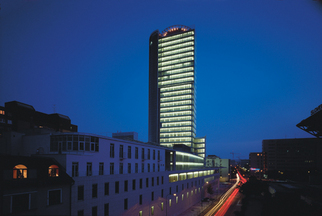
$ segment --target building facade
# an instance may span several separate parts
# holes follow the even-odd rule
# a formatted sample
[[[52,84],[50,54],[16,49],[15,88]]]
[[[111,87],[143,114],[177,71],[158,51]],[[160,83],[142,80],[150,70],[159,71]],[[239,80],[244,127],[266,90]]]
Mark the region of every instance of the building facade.
[[[218,169],[219,169],[220,179],[221,182],[226,182],[230,180],[230,159],[222,159],[219,157],[215,155],[208,155],[206,158],[206,167],[214,167]]]
[[[183,144],[189,146],[192,152],[196,153],[205,158],[205,145],[201,147],[205,142],[205,138],[196,138],[198,148],[194,142],[196,134],[196,106],[195,59],[195,30],[186,26],[179,25],[169,27],[160,33],[157,29],[151,34],[149,42],[149,142],[156,143],[170,148],[177,144]],[[194,150],[196,147],[197,151]]]
[[[152,215],[178,215],[207,195],[206,185],[210,184],[217,185],[219,181],[219,174],[216,168],[204,168],[202,157],[190,153],[177,151],[157,145],[153,145],[136,141],[130,141],[90,134],[76,133],[63,133],[31,135],[24,135],[22,141],[25,155],[34,154],[40,147],[44,150],[38,156],[54,158],[59,162],[75,182],[71,190],[71,215]]]
[[[48,133],[49,131],[70,132],[77,132],[78,126],[71,123],[70,117],[57,113],[47,114],[34,110],[36,109],[31,105],[16,101],[5,102],[5,106],[0,106],[0,138],[9,139],[4,137],[6,133],[12,131],[20,133]],[[11,154],[10,149],[0,149],[0,153],[7,154]]]
[[[264,169],[264,163],[263,163],[265,159],[265,153],[261,152],[252,152],[249,154],[249,158],[250,174],[256,176],[258,178],[262,178],[263,173]]]
[[[320,174],[322,161],[320,156],[322,152],[322,144],[321,139],[315,138],[300,138],[296,139],[278,139],[262,140],[262,149],[265,156],[263,159],[263,168],[266,174],[269,178],[273,176],[275,178],[285,178],[297,180],[302,181],[308,181],[308,179]]]
[[[49,120],[39,124],[32,121],[36,111],[29,105],[15,103],[19,109],[27,109],[27,116],[21,115],[16,121],[21,127],[4,130],[4,134],[0,136],[1,149],[0,154],[3,161],[8,162],[5,157],[18,157],[33,158],[28,161],[15,161],[4,168],[6,179],[6,190],[0,191],[4,201],[1,205],[1,211],[5,214],[39,215],[44,214],[75,215],[79,216],[86,215],[138,215],[142,216],[153,215],[178,215],[207,196],[207,186],[210,184],[218,188],[219,180],[218,168],[204,168],[204,158],[191,152],[189,147],[185,145],[178,149],[168,148],[163,146],[132,140],[127,140],[91,134],[74,132],[66,132],[55,127],[49,127],[54,123]],[[68,180],[52,185],[48,183],[59,180],[64,176]],[[8,110],[2,109],[1,115],[8,115]],[[48,179],[44,187],[40,187],[44,179]],[[123,138],[130,134],[117,134]],[[40,158],[36,163],[34,158]],[[39,165],[39,171],[34,169]]]
[[[3,155],[1,155],[0,160],[1,167],[0,170],[0,215],[71,215],[71,188],[74,181],[65,171],[61,165],[56,161],[50,158]]]

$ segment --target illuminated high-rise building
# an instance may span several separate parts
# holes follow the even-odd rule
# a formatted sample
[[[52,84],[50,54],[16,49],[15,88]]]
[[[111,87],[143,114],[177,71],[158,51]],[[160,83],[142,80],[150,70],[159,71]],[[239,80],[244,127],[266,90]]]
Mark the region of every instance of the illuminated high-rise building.
[[[157,30],[151,34],[149,42],[149,142],[158,143],[163,146],[172,147],[177,144],[183,144],[190,147],[192,151],[204,157],[205,151],[205,138],[198,139],[198,146],[194,144],[196,133],[196,129],[195,82],[195,30],[189,27],[181,25],[177,25],[166,28],[162,33]]]

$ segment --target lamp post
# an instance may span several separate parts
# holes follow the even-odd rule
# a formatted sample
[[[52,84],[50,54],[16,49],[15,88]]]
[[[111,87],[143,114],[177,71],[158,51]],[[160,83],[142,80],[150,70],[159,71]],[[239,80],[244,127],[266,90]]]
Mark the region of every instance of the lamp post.
[[[167,196],[166,194],[166,216],[167,216],[167,211],[168,201],[167,197],[172,194],[168,194]],[[177,194],[173,194],[173,196],[175,197],[176,195]]]
[[[205,189],[202,190],[200,196],[201,194],[201,208],[203,206],[202,199],[202,194],[204,194]],[[207,189],[208,182],[206,182],[205,186]]]

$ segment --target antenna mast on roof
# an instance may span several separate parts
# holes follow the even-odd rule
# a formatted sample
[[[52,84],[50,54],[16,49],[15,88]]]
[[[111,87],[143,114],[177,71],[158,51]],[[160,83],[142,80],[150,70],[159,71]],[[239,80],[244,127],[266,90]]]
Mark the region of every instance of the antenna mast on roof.
[[[231,151],[233,152],[229,153],[233,155],[233,161],[234,159],[234,155],[236,154],[242,154],[240,153],[234,153],[234,151]]]
[[[53,110],[55,114],[56,112],[56,106],[57,105],[53,104]]]

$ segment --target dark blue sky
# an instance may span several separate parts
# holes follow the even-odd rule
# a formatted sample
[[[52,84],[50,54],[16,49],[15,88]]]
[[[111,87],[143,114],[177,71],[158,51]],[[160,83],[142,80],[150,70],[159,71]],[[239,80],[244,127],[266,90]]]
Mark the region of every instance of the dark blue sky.
[[[0,19],[0,106],[8,101],[17,100],[34,106],[35,110],[47,113],[54,113],[53,104],[58,113],[68,115],[74,124],[80,126],[78,131],[111,136],[111,132],[137,131],[140,140],[147,141],[148,131],[148,40],[151,33],[157,29],[162,30],[174,24],[192,25],[196,28],[197,94],[197,136],[207,136],[207,154],[215,154],[225,158],[231,158],[231,152],[241,153],[241,158],[248,158],[249,152],[261,151],[261,141],[265,139],[313,137],[294,126],[310,115],[310,111],[322,103],[322,62],[321,58],[322,44],[322,9],[320,1],[300,0],[175,0],[168,1],[114,0],[75,1],[57,0],[53,1],[31,0],[8,0],[1,2]]]

